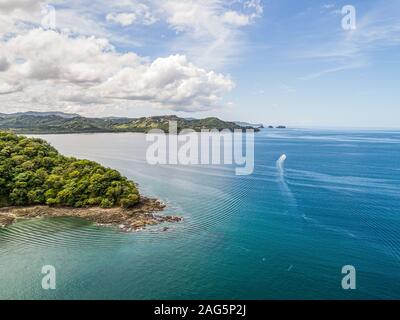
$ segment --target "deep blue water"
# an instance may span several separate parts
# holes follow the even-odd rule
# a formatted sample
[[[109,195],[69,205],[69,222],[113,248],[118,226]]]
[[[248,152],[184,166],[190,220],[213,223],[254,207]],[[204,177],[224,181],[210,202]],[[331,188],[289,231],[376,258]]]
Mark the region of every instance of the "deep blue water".
[[[266,130],[256,135],[256,163],[254,175],[236,177],[232,166],[149,166],[144,159],[146,144],[142,134],[42,135],[62,153],[93,160],[114,168],[138,182],[142,193],[160,198],[169,204],[167,212],[185,217],[184,223],[172,225],[168,232],[160,232],[160,226],[132,234],[121,233],[113,229],[99,227],[78,219],[58,218],[23,221],[0,231],[0,298],[39,299],[58,298],[153,299],[321,299],[400,298],[400,132],[377,131],[279,130]],[[57,271],[57,289],[52,292],[41,289],[42,265],[54,265]],[[357,290],[345,291],[341,286],[343,265],[353,265],[357,271]],[[287,154],[285,168],[281,173],[275,162],[283,154]]]

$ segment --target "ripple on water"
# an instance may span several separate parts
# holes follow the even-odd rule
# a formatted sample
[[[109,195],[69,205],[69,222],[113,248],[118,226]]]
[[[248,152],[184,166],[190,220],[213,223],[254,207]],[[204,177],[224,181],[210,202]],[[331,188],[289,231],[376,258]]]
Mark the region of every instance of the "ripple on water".
[[[110,228],[106,228],[98,226],[78,218],[71,218],[64,217],[60,218],[40,218],[29,220],[21,220],[15,224],[0,230],[0,253],[4,247],[7,247],[14,246],[16,250],[19,247],[61,247],[72,248],[77,247],[81,248],[88,247],[101,246],[105,248],[114,246],[118,244],[124,243],[129,240],[126,233],[116,232]]]

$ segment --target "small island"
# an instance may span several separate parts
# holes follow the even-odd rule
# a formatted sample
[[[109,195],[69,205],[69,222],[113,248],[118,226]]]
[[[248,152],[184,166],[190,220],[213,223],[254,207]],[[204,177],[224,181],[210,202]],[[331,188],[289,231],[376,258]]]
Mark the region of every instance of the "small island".
[[[156,199],[145,198],[140,195],[134,182],[122,176],[118,171],[104,167],[97,163],[92,161],[63,156],[54,148],[44,140],[25,137],[6,132],[0,132],[0,227],[5,227],[13,223],[20,218],[53,217],[65,216],[82,218],[101,225],[116,226],[123,231],[133,231],[165,222],[181,222],[181,217],[156,215],[164,209],[165,205]]]

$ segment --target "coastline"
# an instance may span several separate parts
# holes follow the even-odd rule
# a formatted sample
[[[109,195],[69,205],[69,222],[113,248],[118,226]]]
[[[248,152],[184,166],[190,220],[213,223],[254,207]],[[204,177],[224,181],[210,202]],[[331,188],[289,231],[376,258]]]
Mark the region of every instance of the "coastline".
[[[77,217],[94,223],[98,225],[107,227],[116,226],[120,231],[127,232],[132,232],[144,229],[148,226],[152,226],[164,223],[174,223],[181,222],[183,218],[176,216],[162,216],[155,213],[162,212],[165,208],[165,204],[156,199],[148,198],[143,197],[139,203],[134,207],[128,209],[117,207],[106,209],[98,207],[79,208],[63,207],[51,207],[42,205],[25,207],[8,207],[0,208],[0,228],[4,228],[17,222],[18,219],[28,219],[48,217]],[[165,227],[162,231],[167,231],[169,227]]]

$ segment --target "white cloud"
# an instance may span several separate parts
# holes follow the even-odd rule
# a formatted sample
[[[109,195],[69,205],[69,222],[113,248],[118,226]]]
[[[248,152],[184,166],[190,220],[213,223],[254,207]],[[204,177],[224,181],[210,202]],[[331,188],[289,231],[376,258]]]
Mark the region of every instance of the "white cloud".
[[[133,24],[137,18],[135,14],[133,13],[122,13],[118,14],[109,14],[106,16],[106,20],[109,21],[117,23],[123,26],[127,26]]]
[[[249,16],[247,15],[241,14],[235,11],[227,11],[222,17],[223,21],[229,24],[235,25],[238,26],[244,26],[249,24],[251,20]]]
[[[57,13],[57,30],[67,29],[81,35],[94,35],[98,37],[107,37],[111,42],[125,46],[142,46],[145,41],[152,40],[143,36],[139,39],[115,30],[112,26],[116,24],[126,27],[133,25],[138,26],[149,26],[158,21],[166,23],[169,27],[177,32],[176,39],[170,39],[170,45],[167,49],[173,54],[178,52],[186,55],[197,64],[203,65],[213,69],[225,66],[239,57],[246,48],[245,38],[240,29],[255,22],[263,14],[263,7],[260,0],[204,0],[200,1],[194,0],[120,0],[116,1],[100,0],[6,0],[3,6],[9,10],[13,7],[12,19],[1,13],[0,8],[0,35],[11,31],[15,32],[16,22],[26,21],[33,22],[39,27],[42,17],[40,7],[40,3],[47,2],[56,7]],[[146,30],[142,33],[146,35]]]
[[[9,13],[15,11],[13,10],[25,11],[29,11],[38,7],[41,3],[45,3],[47,1],[35,0],[2,0],[0,3],[0,12],[4,12]]]
[[[180,49],[197,63],[215,68],[221,67],[233,60],[242,52],[245,47],[241,28],[254,22],[254,20],[262,15],[263,9],[260,0],[241,1],[243,0],[233,1],[208,0],[198,1],[190,0],[186,1],[174,0],[159,0],[160,13],[171,28],[177,32],[180,37],[172,44],[174,49]],[[241,4],[242,8],[241,11],[233,10],[231,4]]]
[[[233,89],[234,84],[228,77],[201,69],[188,62],[185,56],[176,55],[165,58],[158,58],[154,62],[138,67],[126,67],[121,70],[114,76],[109,79],[96,88],[103,96],[112,98],[132,100],[147,101],[169,106],[175,110],[194,111],[211,109],[209,108],[217,106],[220,101],[220,95]]]
[[[41,15],[40,17],[41,4],[43,5],[48,1],[32,0],[0,0],[0,40],[3,35],[10,33],[17,33],[26,28],[25,27],[24,23],[16,23],[19,22],[23,22],[27,21],[31,23],[40,23]]]
[[[135,105],[139,103],[174,110],[194,111],[207,110],[221,106],[221,97],[234,87],[232,80],[224,75],[202,69],[187,61],[186,56],[176,55],[157,59],[152,62],[133,53],[120,53],[105,39],[84,36],[74,37],[69,34],[48,30],[34,29],[25,34],[19,35],[0,44],[0,52],[7,52],[7,66],[0,74],[0,101],[13,99],[13,105],[53,105],[61,108],[86,105],[111,105],[123,103]],[[10,97],[4,98],[8,93]]]
[[[234,83],[229,76],[212,71],[236,58],[245,46],[241,28],[251,24],[262,15],[263,9],[260,0],[238,0],[232,1],[210,0],[197,1],[159,0],[122,0],[113,2],[102,0],[45,0],[1,0],[0,6],[0,101],[2,108],[17,110],[32,109],[43,110],[48,109],[77,110],[95,108],[99,110],[124,107],[146,106],[191,112],[214,109],[227,104],[223,99],[225,94],[234,88]],[[141,45],[140,40],[129,34],[120,32],[113,25],[118,24],[124,27],[135,25],[135,30],[143,30],[143,34],[157,21],[167,24],[170,29],[176,31],[176,37],[168,38],[171,44],[163,43],[164,57],[151,59],[137,55],[132,48]],[[56,7],[56,30],[44,30],[40,28],[43,17],[42,5],[47,3]],[[119,52],[113,44],[124,47],[124,52]]]
[[[72,37],[68,34],[59,33],[51,30],[47,31],[40,29],[34,29],[23,35],[19,35],[9,40],[2,45],[3,51],[12,56],[15,61],[21,61],[18,63],[14,63],[13,68],[17,73],[27,79],[42,80],[50,80],[67,81],[72,83],[87,82],[100,82],[112,75],[115,70],[125,63],[132,63],[137,61],[138,57],[133,54],[118,55],[106,39],[102,39],[93,37]]]
[[[0,72],[6,71],[10,66],[10,64],[6,58],[0,56]]]
[[[131,7],[132,11],[128,12],[116,13],[110,13],[106,15],[106,20],[119,24],[123,26],[128,26],[136,23],[137,24],[150,25],[156,23],[157,19],[152,13],[149,7],[143,4],[138,4]]]
[[[0,95],[13,93],[16,92],[20,91],[22,88],[20,84],[16,84],[8,83],[2,80],[0,80]]]
[[[263,10],[264,10],[260,0],[249,0],[244,3],[245,8],[253,9],[255,11],[249,15],[253,18],[255,18],[259,17],[263,14]]]

